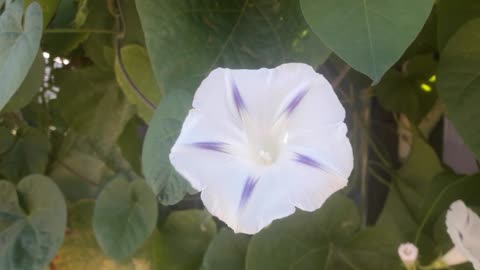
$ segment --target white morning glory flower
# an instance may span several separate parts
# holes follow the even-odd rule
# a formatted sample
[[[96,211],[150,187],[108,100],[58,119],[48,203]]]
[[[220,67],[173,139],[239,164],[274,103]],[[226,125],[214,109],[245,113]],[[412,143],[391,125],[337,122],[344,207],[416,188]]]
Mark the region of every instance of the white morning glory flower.
[[[186,178],[194,188],[201,192],[201,198],[208,211],[222,220],[236,232],[254,234],[275,220],[293,214],[296,207],[306,211],[312,211],[319,208],[329,196],[345,186],[353,166],[353,158],[351,146],[346,136],[347,128],[344,123],[345,111],[327,80],[306,64],[290,63],[273,69],[245,70],[233,70],[220,68],[213,70],[201,84],[194,97],[193,106],[184,122],[180,135],[171,151],[170,160],[176,170]]]
[[[449,211],[447,213],[446,219],[447,231],[454,244],[454,248],[444,255],[440,260],[443,264],[448,266],[460,264],[469,261],[471,262],[476,270],[480,270],[480,217],[465,205],[463,201],[458,200],[451,204]]]

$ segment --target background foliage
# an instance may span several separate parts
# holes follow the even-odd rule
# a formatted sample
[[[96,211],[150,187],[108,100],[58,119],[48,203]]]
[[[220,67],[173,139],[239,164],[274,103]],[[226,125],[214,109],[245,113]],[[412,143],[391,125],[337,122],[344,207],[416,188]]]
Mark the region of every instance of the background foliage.
[[[255,269],[400,269],[402,265],[396,253],[399,243],[415,242],[420,250],[420,262],[426,266],[453,246],[445,232],[445,212],[452,201],[462,198],[470,207],[480,206],[480,174],[464,175],[446,166],[442,147],[442,118],[448,117],[478,161],[480,157],[480,45],[480,2],[476,0],[342,0],[176,0],[0,0],[0,180],[0,252],[0,268],[8,270],[173,269],[180,270]],[[170,165],[167,155],[177,136],[199,82],[215,67],[244,68],[274,67],[284,62],[305,62],[315,67],[330,80],[347,110],[347,120],[356,162],[348,187],[331,197],[322,208],[312,213],[298,211],[290,217],[277,221],[254,236],[235,234],[204,210],[198,195]],[[457,269],[472,269],[471,265],[463,265]]]

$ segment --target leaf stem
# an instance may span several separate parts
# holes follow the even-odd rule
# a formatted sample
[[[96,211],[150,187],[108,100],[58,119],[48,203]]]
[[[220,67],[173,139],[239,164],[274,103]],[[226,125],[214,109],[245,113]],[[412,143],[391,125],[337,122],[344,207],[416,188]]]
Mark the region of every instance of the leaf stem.
[[[49,29],[45,29],[44,32],[46,34],[53,34],[72,33],[85,33],[104,34],[118,34],[118,32],[112,30],[104,29],[83,29],[65,28],[53,28]]]
[[[68,165],[64,163],[61,161],[57,160],[56,162],[70,172],[78,177],[82,180],[93,186],[99,186],[99,184],[92,180],[82,175]]]

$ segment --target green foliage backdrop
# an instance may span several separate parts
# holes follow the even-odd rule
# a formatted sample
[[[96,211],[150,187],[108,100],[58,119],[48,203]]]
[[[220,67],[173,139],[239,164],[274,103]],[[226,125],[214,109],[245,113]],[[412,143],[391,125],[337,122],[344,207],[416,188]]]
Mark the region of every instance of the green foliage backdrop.
[[[0,270],[90,270],[129,269],[220,270],[319,269],[390,270],[403,268],[396,250],[401,243],[414,242],[420,249],[420,270],[453,247],[445,228],[445,213],[451,202],[462,198],[470,207],[480,207],[480,174],[466,175],[456,172],[443,163],[441,121],[447,116],[479,163],[480,148],[480,2],[475,0],[282,0],[0,0]],[[198,194],[171,166],[168,155],[191,105],[193,94],[204,77],[215,67],[242,68],[274,67],[286,62],[302,62],[313,66],[330,81],[346,109],[349,137],[354,147],[355,167],[347,187],[333,195],[319,210],[309,213],[298,210],[292,216],[277,221],[254,236],[236,234],[204,209]],[[390,123],[373,118],[378,110]],[[469,263],[453,269],[473,269]]]

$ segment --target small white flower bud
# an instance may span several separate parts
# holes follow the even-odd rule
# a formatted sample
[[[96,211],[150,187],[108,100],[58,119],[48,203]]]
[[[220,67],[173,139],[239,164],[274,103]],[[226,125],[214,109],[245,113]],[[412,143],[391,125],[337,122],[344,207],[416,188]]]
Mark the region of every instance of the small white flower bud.
[[[418,256],[418,249],[414,244],[410,243],[404,243],[399,246],[398,251],[399,256],[402,261],[408,270],[409,269],[415,264]]]

